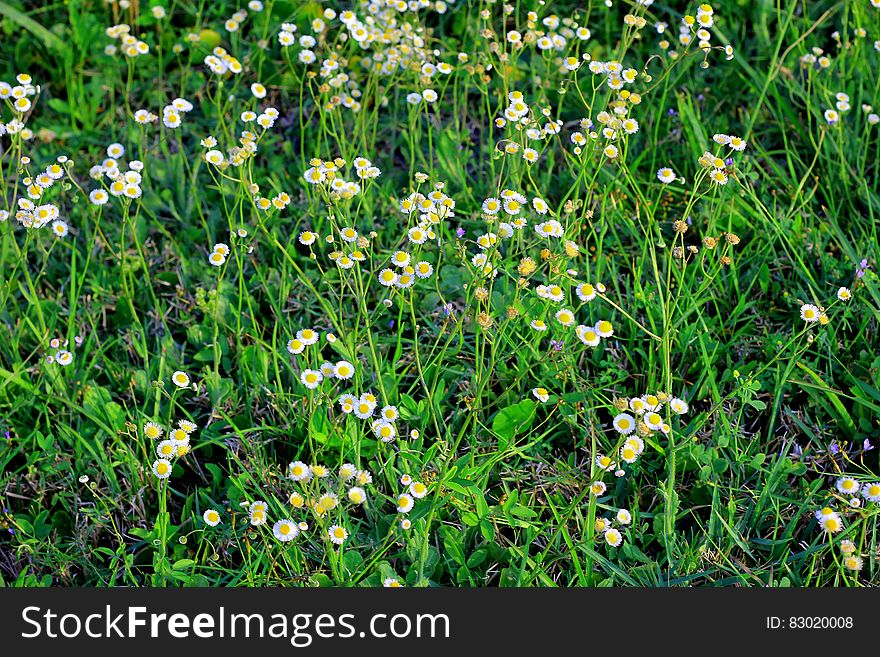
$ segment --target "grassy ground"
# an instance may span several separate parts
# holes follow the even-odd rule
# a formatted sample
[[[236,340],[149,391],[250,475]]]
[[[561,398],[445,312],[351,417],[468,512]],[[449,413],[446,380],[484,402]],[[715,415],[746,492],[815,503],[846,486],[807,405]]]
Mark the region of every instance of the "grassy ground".
[[[381,585],[395,580],[408,586],[866,586],[880,582],[877,528],[880,426],[877,119],[880,103],[880,11],[869,2],[728,2],[711,14],[688,3],[448,2],[408,11],[341,3],[266,2],[260,11],[230,2],[107,3],[74,0],[64,3],[0,2],[3,33],[0,78],[9,84],[3,106],[0,248],[0,525],[0,582],[9,585]],[[707,44],[696,32],[699,22],[712,23]],[[157,120],[138,124],[144,108]]]

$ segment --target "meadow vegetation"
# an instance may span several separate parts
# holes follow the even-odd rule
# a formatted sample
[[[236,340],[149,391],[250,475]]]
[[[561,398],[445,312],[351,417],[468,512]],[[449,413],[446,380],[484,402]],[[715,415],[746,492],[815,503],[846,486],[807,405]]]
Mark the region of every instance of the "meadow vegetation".
[[[34,3],[0,1],[0,492],[0,583],[9,586],[868,586],[880,583],[880,333],[878,137],[880,118],[880,0],[683,2],[426,0],[293,1],[105,0]]]

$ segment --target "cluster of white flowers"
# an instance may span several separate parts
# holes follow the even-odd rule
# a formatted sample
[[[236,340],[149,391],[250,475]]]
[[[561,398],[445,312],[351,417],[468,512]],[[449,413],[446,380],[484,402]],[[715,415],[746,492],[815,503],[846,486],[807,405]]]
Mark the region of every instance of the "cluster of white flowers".
[[[149,422],[144,425],[143,432],[147,438],[158,441],[155,448],[158,459],[154,461],[151,468],[154,475],[160,479],[166,479],[171,476],[173,468],[173,460],[189,453],[191,449],[191,437],[199,427],[193,422],[186,419],[178,420],[177,426],[169,430],[167,439],[161,440],[166,430],[156,422]]]
[[[162,113],[163,122],[165,126],[171,129],[175,129],[179,128],[182,122],[182,116],[193,109],[192,103],[182,98],[177,98],[164,107]]]
[[[60,218],[60,209],[55,203],[46,202],[45,198],[56,182],[63,179],[69,159],[65,156],[59,156],[56,161],[49,165],[40,173],[34,176],[26,175],[22,178],[22,183],[25,187],[25,194],[17,199],[17,209],[14,216],[19,223],[29,229],[39,229],[51,223],[53,233],[58,237],[65,237],[69,230],[68,224]],[[31,160],[27,156],[21,158],[20,164],[26,172]],[[3,210],[0,214],[0,221],[6,221],[9,214]]]
[[[33,84],[33,79],[29,74],[21,73],[16,76],[17,84],[13,85],[5,81],[0,81],[0,100],[10,101],[14,116],[10,121],[5,123],[0,120],[0,137],[7,135],[18,135],[26,141],[32,139],[34,135],[32,130],[26,126],[27,115],[34,103],[31,99],[39,93],[39,87]]]
[[[306,182],[312,185],[326,186],[332,198],[337,199],[349,199],[361,194],[361,185],[357,182],[345,180],[340,174],[342,168],[346,165],[346,161],[341,158],[324,161],[318,158],[313,158],[310,162],[310,166],[303,174]],[[380,169],[373,165],[371,161],[363,157],[358,157],[354,159],[355,175],[361,180],[369,180],[377,178],[381,173]]]
[[[325,102],[324,109],[329,111],[341,106],[356,112],[361,109],[360,73],[364,71],[382,76],[392,76],[396,71],[418,69],[423,80],[429,80],[437,74],[450,75],[455,68],[450,64],[436,59],[439,53],[427,47],[423,34],[409,23],[400,21],[399,17],[401,13],[432,9],[438,13],[445,13],[446,2],[386,2],[378,0],[368,0],[355,8],[338,13],[330,8],[325,8],[320,18],[313,19],[308,27],[310,34],[303,34],[295,23],[283,23],[278,34],[278,42],[284,48],[299,47],[295,60],[306,66],[318,63],[320,77],[329,88],[336,90]],[[356,68],[350,68],[347,60],[334,51],[322,58],[321,51],[329,42],[356,42],[363,53]],[[410,93],[406,99],[410,104],[433,103],[439,98],[435,89],[426,88],[421,91]],[[338,31],[335,36],[328,33],[334,28]],[[379,100],[384,105],[388,98]],[[460,59],[467,59],[462,52]]]
[[[124,55],[130,58],[135,58],[149,53],[150,49],[148,44],[132,35],[130,26],[126,24],[120,24],[106,28],[105,32],[108,37],[115,40],[119,40],[121,44],[120,49]],[[106,46],[104,51],[106,55],[114,56],[117,52],[117,46],[111,43]]]
[[[243,71],[243,67],[240,61],[236,58],[232,56],[223,48],[218,46],[214,48],[211,55],[207,55],[204,60],[205,65],[216,75],[221,76],[229,72],[235,74],[239,74]]]
[[[225,263],[230,251],[230,247],[224,243],[218,243],[214,245],[208,259],[210,264],[214,266],[219,267]]]
[[[74,357],[73,353],[68,349],[69,345],[69,341],[65,338],[53,338],[49,344],[51,352],[45,356],[45,360],[47,364],[57,364],[66,367],[73,363]],[[76,347],[81,345],[84,337],[77,335],[74,340]]]
[[[120,159],[125,155],[125,147],[117,142],[107,146],[107,157],[99,164],[90,168],[90,177],[98,182],[105,179],[110,182],[104,187],[93,190],[90,194],[90,200],[94,205],[99,206],[106,204],[111,197],[124,197],[128,199],[137,199],[141,197],[143,192],[141,185],[144,163],[139,160],[133,160],[129,161],[127,170],[123,170],[120,166]]]

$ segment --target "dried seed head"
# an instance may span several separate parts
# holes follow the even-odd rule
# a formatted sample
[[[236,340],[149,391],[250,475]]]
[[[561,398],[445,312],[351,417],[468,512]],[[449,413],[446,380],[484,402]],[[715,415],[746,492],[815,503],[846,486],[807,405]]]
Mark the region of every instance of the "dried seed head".
[[[521,276],[528,276],[536,271],[537,267],[536,263],[533,259],[529,257],[524,257],[521,261],[518,266],[518,271]]]

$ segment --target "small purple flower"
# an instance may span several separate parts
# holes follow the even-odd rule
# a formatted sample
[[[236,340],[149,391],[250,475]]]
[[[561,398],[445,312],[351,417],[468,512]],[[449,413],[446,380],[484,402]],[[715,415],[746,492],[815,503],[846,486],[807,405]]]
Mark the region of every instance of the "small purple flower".
[[[389,320],[388,325],[388,327],[389,329],[393,329],[395,325],[395,320],[391,319],[393,320]]]
[[[456,228],[456,237],[461,238],[465,236],[465,229],[460,226]]]
[[[865,439],[863,443],[863,451],[869,451],[874,449],[875,448],[868,439]]]
[[[705,96],[701,93],[699,93],[697,97],[698,102],[699,101],[703,101],[705,98]]]
[[[451,316],[454,310],[454,307],[452,303],[447,303],[443,304],[442,309],[445,315],[450,316]]]
[[[553,350],[558,352],[563,350],[564,346],[564,342],[562,341],[551,340],[550,343],[551,347]]]
[[[731,166],[735,163],[734,162],[733,158],[730,158],[730,157],[725,160],[725,165],[727,166]]]
[[[837,445],[836,441],[833,441],[829,446],[829,452],[834,455],[839,454],[841,448]]]
[[[794,442],[792,452],[795,458],[801,458],[803,455],[803,448],[796,442]]]
[[[677,114],[676,110],[674,108],[670,108],[668,111],[668,115],[671,116],[676,116]]]

